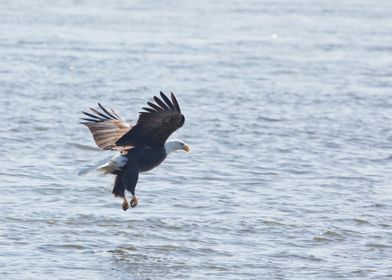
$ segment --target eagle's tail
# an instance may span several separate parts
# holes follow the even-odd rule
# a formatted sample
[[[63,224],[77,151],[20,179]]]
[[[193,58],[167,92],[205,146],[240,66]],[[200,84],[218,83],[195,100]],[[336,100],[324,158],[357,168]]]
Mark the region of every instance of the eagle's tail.
[[[98,167],[104,164],[112,158],[112,156],[110,156],[91,165],[91,164],[86,166],[80,170],[79,169],[78,175],[83,175],[87,174],[92,171],[96,169]]]
[[[117,171],[118,171],[126,164],[128,159],[127,157],[120,154],[120,155],[114,157],[105,163],[97,167],[97,170],[103,174],[113,174]]]
[[[107,174],[112,173],[119,169],[125,165],[127,161],[127,157],[126,157],[122,155],[119,155],[114,157],[112,156],[108,157],[92,165],[89,165],[81,169],[78,173],[80,175],[84,175],[94,170],[98,170],[99,171],[103,174]]]

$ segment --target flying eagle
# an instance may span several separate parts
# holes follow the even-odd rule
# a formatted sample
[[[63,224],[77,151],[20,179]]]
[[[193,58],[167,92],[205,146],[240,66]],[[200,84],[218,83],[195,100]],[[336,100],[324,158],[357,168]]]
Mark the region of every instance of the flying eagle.
[[[122,208],[124,211],[130,207],[136,207],[138,204],[138,199],[135,194],[135,189],[140,172],[146,172],[160,165],[170,153],[179,150],[190,151],[190,147],[180,140],[167,140],[172,133],[184,125],[185,118],[176,99],[175,95],[171,92],[171,101],[162,91],[160,93],[161,98],[154,96],[154,102],[147,102],[148,107],[143,107],[143,111],[139,113],[139,117],[137,123],[133,126],[124,122],[115,110],[106,108],[99,103],[97,109],[90,108],[91,112],[83,112],[84,116],[81,123],[87,126],[91,133],[98,147],[103,150],[115,150],[121,153],[111,158],[106,162],[98,166],[96,169],[104,174],[115,174],[114,186],[112,191],[115,197],[119,197],[123,199]],[[129,204],[125,194],[125,189],[132,194],[132,198]]]

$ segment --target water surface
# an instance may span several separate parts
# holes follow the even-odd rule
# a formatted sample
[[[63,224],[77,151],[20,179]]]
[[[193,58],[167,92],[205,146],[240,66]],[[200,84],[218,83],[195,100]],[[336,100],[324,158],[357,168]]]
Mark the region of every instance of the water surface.
[[[368,279],[391,278],[392,238],[392,135],[391,131],[392,115],[392,25],[389,1],[320,1],[316,4],[306,1],[89,1],[41,1],[4,2],[0,11],[0,86],[2,122],[0,129],[0,189],[0,279]],[[136,191],[141,200],[139,206],[126,212],[121,211],[121,201],[111,196],[112,178],[93,174],[80,178],[77,173],[85,164],[109,156],[91,149],[94,144],[86,128],[78,124],[79,112],[99,102],[116,108],[125,119],[135,122],[138,110],[160,90],[175,92],[186,116],[186,125],[173,136],[190,143],[192,154],[177,153],[169,157],[163,165],[140,178]]]

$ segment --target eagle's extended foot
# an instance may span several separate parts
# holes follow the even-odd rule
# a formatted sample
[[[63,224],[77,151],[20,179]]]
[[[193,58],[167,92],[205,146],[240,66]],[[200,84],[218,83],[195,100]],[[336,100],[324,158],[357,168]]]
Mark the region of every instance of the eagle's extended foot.
[[[125,212],[129,207],[130,206],[125,196],[123,199],[122,208]]]
[[[138,204],[138,198],[134,195],[133,195],[131,200],[130,202],[130,206],[133,208],[137,206]]]

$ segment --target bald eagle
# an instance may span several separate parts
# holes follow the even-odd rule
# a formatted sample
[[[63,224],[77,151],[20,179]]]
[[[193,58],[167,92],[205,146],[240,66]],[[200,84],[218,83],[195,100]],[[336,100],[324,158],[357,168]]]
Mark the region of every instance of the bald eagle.
[[[175,95],[171,92],[171,100],[162,92],[160,92],[160,97],[154,96],[154,102],[147,102],[148,106],[141,108],[145,111],[140,112],[136,125],[133,126],[124,122],[115,110],[106,108],[99,103],[97,108],[90,108],[90,112],[82,112],[84,116],[81,123],[87,126],[91,133],[98,147],[103,150],[115,150],[120,153],[116,156],[111,158],[102,164],[97,166],[97,170],[105,174],[111,174],[115,175],[114,185],[112,193],[115,197],[119,197],[123,199],[122,208],[124,211],[130,207],[136,207],[138,204],[138,199],[135,194],[135,188],[139,177],[139,173],[148,171],[160,165],[170,153],[179,150],[190,151],[189,146],[180,140],[167,140],[172,133],[184,125],[185,118],[176,99]],[[129,204],[125,194],[125,190],[129,191],[133,195]]]

